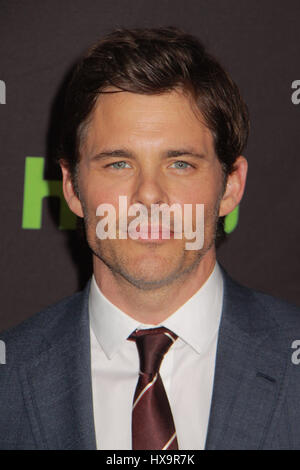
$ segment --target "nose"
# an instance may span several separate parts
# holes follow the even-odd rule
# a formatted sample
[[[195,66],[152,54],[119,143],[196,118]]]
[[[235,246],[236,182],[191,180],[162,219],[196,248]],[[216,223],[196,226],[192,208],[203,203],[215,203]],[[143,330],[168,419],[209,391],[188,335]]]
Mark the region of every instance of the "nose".
[[[148,208],[146,209],[151,209],[151,204],[159,204],[168,202],[166,191],[166,185],[163,180],[162,176],[156,173],[150,173],[149,170],[139,174],[134,193],[132,202],[142,204]]]

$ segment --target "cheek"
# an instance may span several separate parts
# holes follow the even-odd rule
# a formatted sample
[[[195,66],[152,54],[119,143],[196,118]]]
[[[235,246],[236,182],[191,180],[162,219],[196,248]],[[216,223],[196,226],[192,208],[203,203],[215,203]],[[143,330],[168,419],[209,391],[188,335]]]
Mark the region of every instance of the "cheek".
[[[190,186],[180,193],[179,191],[175,191],[174,195],[170,199],[173,203],[175,202],[181,204],[182,206],[185,204],[192,204],[193,206],[197,204],[203,204],[209,207],[214,206],[218,198],[220,193],[217,187],[215,187],[211,184],[206,184],[200,183],[197,185],[192,185]]]
[[[96,214],[97,207],[101,204],[110,204],[117,208],[119,200],[119,195],[121,194],[120,189],[117,185],[112,186],[107,184],[107,183],[104,179],[94,178],[85,179],[86,182],[82,193],[87,207],[90,212],[91,210]]]

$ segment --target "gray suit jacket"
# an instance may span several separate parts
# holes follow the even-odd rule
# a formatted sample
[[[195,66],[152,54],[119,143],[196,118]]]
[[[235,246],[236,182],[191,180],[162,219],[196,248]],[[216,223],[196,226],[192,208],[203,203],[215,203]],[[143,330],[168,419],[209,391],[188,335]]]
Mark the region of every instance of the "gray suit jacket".
[[[224,301],[218,343],[214,387],[206,445],[206,449],[300,449],[300,366],[292,362],[292,342],[300,338],[300,310],[296,307],[266,295],[240,286],[223,271],[225,283]],[[84,291],[67,298],[35,315],[21,324],[1,334],[0,339],[6,342],[6,364],[0,365],[0,449],[96,449],[92,399],[88,306],[89,282]]]

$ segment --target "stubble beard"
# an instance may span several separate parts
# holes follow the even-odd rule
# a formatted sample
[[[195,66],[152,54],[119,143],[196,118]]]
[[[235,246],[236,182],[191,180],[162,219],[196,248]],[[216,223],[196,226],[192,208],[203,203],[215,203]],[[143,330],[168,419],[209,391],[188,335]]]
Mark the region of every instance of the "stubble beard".
[[[83,210],[85,231],[88,244],[92,252],[98,259],[104,263],[114,277],[118,282],[122,281],[131,285],[140,290],[147,291],[161,289],[165,287],[167,288],[170,284],[182,281],[197,269],[201,261],[215,243],[220,201],[220,197],[209,215],[212,220],[210,224],[209,230],[205,230],[204,244],[203,248],[196,250],[184,250],[182,247],[182,254],[172,272],[159,279],[145,279],[145,269],[140,270],[139,276],[132,274],[126,267],[128,264],[128,257],[125,257],[122,252],[114,250],[111,244],[119,240],[101,240],[96,237],[96,226],[97,222],[95,217],[91,217],[83,200],[81,200]],[[185,266],[188,255],[191,259],[189,263]],[[196,253],[194,256],[186,254],[192,252]],[[205,241],[206,239],[210,240],[206,245]]]

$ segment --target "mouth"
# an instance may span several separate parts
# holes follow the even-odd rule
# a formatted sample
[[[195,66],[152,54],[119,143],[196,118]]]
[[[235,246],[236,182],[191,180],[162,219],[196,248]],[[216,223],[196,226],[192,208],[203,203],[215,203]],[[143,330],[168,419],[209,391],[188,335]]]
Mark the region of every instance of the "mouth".
[[[174,232],[170,229],[166,227],[160,226],[153,226],[141,226],[137,227],[136,231],[132,230],[128,230],[128,235],[131,239],[136,240],[143,242],[162,242],[166,242],[166,241],[174,238]]]

